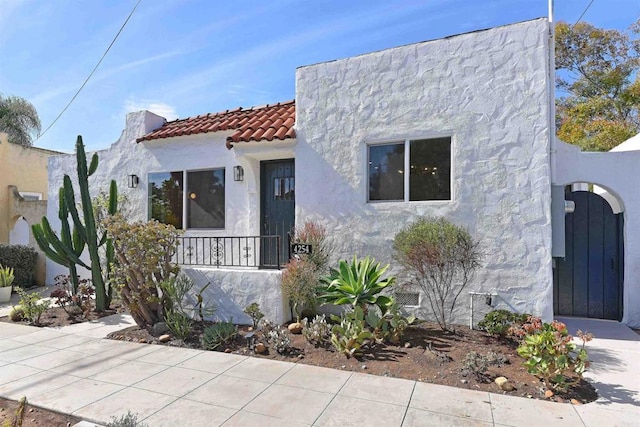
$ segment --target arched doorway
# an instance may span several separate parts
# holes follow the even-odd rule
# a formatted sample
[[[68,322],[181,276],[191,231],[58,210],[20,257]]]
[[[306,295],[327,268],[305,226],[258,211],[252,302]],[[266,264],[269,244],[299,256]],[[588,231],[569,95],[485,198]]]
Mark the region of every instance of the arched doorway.
[[[565,217],[565,237],[566,253],[564,258],[556,258],[554,264],[554,314],[558,315],[617,320],[621,320],[623,312],[623,213],[615,213],[606,199],[592,191],[572,191],[572,186],[566,186],[565,199],[575,202],[575,209],[573,213],[567,213]]]
[[[13,245],[29,245],[29,225],[26,219],[22,216],[17,219],[15,224],[13,228],[10,232],[9,239],[9,243]]]

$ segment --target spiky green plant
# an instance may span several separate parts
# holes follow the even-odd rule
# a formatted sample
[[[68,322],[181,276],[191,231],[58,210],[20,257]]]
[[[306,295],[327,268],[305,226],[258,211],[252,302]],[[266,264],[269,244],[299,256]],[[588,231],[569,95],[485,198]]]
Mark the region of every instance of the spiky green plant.
[[[42,223],[33,226],[33,231],[39,246],[47,256],[55,262],[69,267],[71,278],[77,277],[75,270],[75,264],[90,269],[92,281],[96,294],[96,311],[104,311],[109,307],[112,294],[112,289],[107,290],[100,260],[99,247],[106,244],[107,267],[111,264],[113,257],[113,248],[108,240],[106,232],[99,236],[89,189],[88,178],[96,172],[98,165],[98,156],[95,152],[88,165],[82,137],[78,136],[76,144],[77,177],[82,211],[82,219],[78,210],[71,178],[65,174],[63,180],[63,186],[60,191],[61,200],[59,214],[62,226],[60,239],[51,228],[47,220],[43,218]],[[109,205],[109,215],[115,214],[117,210],[117,185],[113,179],[110,186]],[[85,244],[88,250],[90,259],[90,267],[79,258]],[[70,214],[74,225],[73,237],[71,234],[68,219]]]
[[[393,298],[383,295],[379,295],[384,289],[395,283],[395,277],[381,278],[390,265],[383,267],[372,258],[368,257],[358,260],[355,254],[350,264],[345,260],[340,261],[338,270],[332,268],[329,275],[320,279],[324,285],[319,288],[319,298],[322,302],[337,305],[349,304],[354,308],[361,307],[366,311],[366,306],[369,304],[378,306],[384,315],[393,302]]]
[[[9,267],[4,267],[0,264],[0,287],[9,287],[11,286],[13,282],[15,277],[13,268]]]

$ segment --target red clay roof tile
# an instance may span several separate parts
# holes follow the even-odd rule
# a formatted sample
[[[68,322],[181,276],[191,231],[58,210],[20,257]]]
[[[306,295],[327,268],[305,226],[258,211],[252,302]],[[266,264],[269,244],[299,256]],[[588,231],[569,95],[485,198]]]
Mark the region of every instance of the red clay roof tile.
[[[232,148],[233,144],[241,142],[282,140],[295,138],[295,104],[293,100],[281,103],[245,109],[240,108],[167,122],[161,127],[137,139],[137,142],[187,135],[207,133],[228,130],[236,131],[227,138],[227,148]]]

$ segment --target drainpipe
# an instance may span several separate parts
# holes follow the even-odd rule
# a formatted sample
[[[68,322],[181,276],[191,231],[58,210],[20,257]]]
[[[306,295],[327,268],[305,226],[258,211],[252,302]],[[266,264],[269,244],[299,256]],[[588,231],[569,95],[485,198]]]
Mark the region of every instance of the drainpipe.
[[[555,101],[555,44],[554,7],[553,0],[548,0],[549,17],[548,19],[549,23],[548,27],[549,31],[548,38],[549,47],[548,70],[548,86],[549,108],[549,119],[550,155],[550,164],[551,182],[552,184],[556,183],[556,155],[557,151],[555,117],[556,112]]]

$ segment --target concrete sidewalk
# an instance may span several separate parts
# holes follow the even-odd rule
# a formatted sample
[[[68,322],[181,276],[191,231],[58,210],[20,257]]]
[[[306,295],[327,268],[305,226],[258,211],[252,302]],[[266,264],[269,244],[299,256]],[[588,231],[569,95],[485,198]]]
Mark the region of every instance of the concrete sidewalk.
[[[422,425],[527,426],[637,426],[640,413],[637,391],[621,377],[637,375],[640,342],[629,338],[594,341],[593,352],[600,360],[593,364],[590,377],[603,396],[602,402],[576,406],[448,387],[400,379],[382,377],[221,353],[99,339],[100,335],[126,326],[127,316],[90,324],[78,325],[57,330],[0,323],[0,396],[15,399],[25,396],[35,405],[75,415],[101,424],[130,410],[150,426],[304,426],[418,426]],[[598,334],[594,327],[583,327]],[[615,379],[610,387],[607,378]]]

